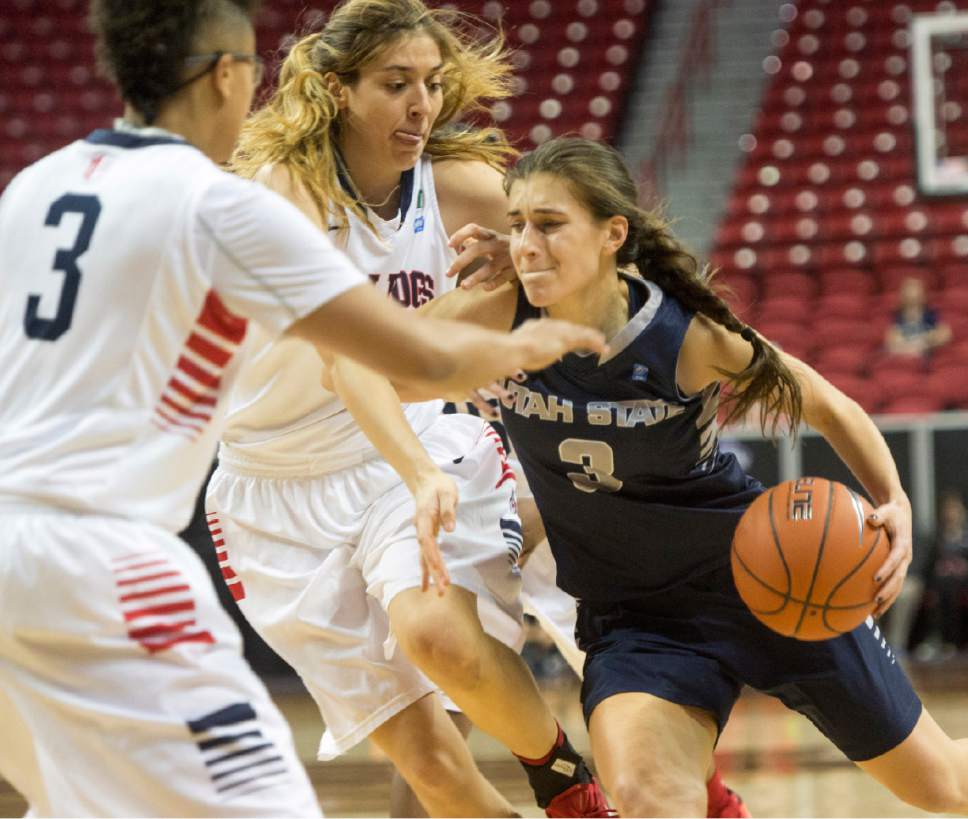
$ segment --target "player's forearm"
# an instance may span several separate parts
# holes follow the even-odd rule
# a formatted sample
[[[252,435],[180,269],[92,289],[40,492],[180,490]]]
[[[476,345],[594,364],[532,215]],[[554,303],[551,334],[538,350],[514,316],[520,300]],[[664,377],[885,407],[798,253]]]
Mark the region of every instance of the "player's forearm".
[[[591,328],[549,319],[527,322],[510,334],[483,329],[468,324],[413,316],[368,286],[359,286],[344,292],[292,326],[288,333],[313,343],[323,354],[328,351],[349,357],[400,382],[434,383],[445,394],[461,394],[492,383],[519,370],[536,370],[547,366],[572,349],[600,353],[607,349],[602,334]]]
[[[893,500],[907,502],[894,459],[883,436],[866,412],[853,400],[843,396],[819,423],[812,423],[869,493],[877,505]]]
[[[334,360],[330,370],[334,388],[368,439],[412,491],[419,477],[437,469],[408,422],[400,402],[400,397],[388,379],[349,359],[339,357]]]

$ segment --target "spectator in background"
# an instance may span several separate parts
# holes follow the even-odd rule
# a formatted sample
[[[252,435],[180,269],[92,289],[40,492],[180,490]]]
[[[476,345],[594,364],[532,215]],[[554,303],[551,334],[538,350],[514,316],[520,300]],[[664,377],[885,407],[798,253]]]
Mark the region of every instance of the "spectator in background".
[[[947,325],[938,320],[937,311],[927,305],[924,284],[920,278],[908,277],[902,281],[899,292],[899,306],[892,323],[886,332],[885,345],[888,351],[895,355],[919,358],[926,357],[936,348],[948,343],[951,338],[951,330]]]
[[[900,594],[882,622],[881,627],[896,655],[902,659],[906,658],[928,581],[933,571],[932,561],[935,553],[934,544],[914,541],[912,559]]]
[[[933,573],[928,586],[937,602],[930,610],[929,641],[924,653],[929,658],[951,656],[964,644],[965,635],[962,599],[968,588],[968,513],[961,493],[955,490],[948,490],[942,496],[940,502],[938,531],[934,557]]]

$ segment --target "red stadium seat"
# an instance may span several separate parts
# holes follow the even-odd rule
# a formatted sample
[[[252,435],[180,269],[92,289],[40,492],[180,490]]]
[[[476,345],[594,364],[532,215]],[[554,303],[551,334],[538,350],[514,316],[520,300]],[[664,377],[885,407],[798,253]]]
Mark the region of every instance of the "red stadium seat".
[[[869,319],[872,308],[872,300],[866,293],[846,292],[829,293],[821,297],[817,304],[816,311],[818,316],[824,316],[844,318],[856,320]]]
[[[776,296],[772,298],[764,298],[755,305],[753,309],[759,323],[773,324],[779,322],[788,322],[795,325],[800,325],[807,319],[812,311],[812,306],[809,299],[804,298]]]
[[[833,345],[816,350],[813,365],[820,373],[829,378],[832,373],[855,375],[861,375],[865,370],[870,360],[870,351],[863,347],[847,345]]]
[[[825,347],[835,345],[851,345],[864,348],[869,350],[880,344],[883,338],[880,326],[864,321],[860,321],[838,317],[817,316],[813,324],[812,329],[816,339],[816,345]]]
[[[959,364],[950,364],[940,367],[936,367],[925,377],[923,385],[926,394],[940,400],[944,407],[948,409],[963,409],[968,408],[968,380],[965,376],[968,371],[968,360]]]
[[[856,268],[841,268],[830,270],[822,270],[819,275],[821,296],[844,293],[860,295],[869,295],[873,293],[879,284],[869,271]]]
[[[788,272],[774,272],[763,275],[761,289],[764,299],[784,298],[809,299],[817,292],[818,286],[816,277],[808,273]]]
[[[886,414],[902,414],[919,415],[928,414],[940,411],[945,408],[944,402],[934,396],[926,395],[910,395],[889,399],[881,405],[879,412]]]

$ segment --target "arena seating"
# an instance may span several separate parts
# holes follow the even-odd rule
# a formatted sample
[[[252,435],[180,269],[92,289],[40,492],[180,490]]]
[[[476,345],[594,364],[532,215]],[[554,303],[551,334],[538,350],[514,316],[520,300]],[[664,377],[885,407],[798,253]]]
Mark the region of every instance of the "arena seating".
[[[645,33],[651,0],[505,0],[466,0],[448,4],[502,26],[514,51],[516,95],[493,106],[494,119],[525,149],[554,135],[571,132],[608,140],[614,135]],[[0,91],[0,191],[20,168],[63,144],[109,123],[121,108],[114,90],[94,71],[93,42],[85,21],[88,0],[7,0],[0,22],[0,73],[6,79]],[[265,0],[258,24],[260,54],[278,57],[293,32],[315,29],[335,3],[331,0],[310,4],[305,0]]]
[[[742,141],[748,154],[738,172],[726,215],[718,230],[711,260],[722,269],[721,280],[733,288],[741,315],[766,334],[782,326],[775,340],[806,358],[871,411],[916,412],[968,406],[968,391],[954,387],[954,368],[967,366],[968,314],[968,199],[930,199],[918,193],[914,169],[907,23],[912,13],[968,9],[968,3],[931,0],[803,0],[783,6],[791,20],[780,52],[764,61],[764,71],[772,76],[752,133]],[[885,330],[894,315],[898,283],[908,275],[924,279],[930,300],[954,331],[954,343],[927,362],[906,363],[880,353]],[[950,139],[958,138],[968,126],[968,107],[946,106]]]

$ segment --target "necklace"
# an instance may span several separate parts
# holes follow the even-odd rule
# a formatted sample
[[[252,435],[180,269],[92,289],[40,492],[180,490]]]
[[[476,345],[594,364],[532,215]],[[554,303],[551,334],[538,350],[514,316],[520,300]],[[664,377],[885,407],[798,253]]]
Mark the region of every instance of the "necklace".
[[[357,196],[359,202],[371,210],[375,210],[384,206],[388,203],[395,193],[400,189],[401,185],[399,183],[392,188],[384,200],[379,203],[373,203],[363,200],[361,197]],[[356,187],[354,183],[354,188]]]
[[[338,170],[345,178],[348,183],[352,193],[358,202],[367,208],[374,211],[379,208],[384,207],[401,187],[400,183],[393,187],[383,201],[379,203],[372,203],[367,201],[361,196],[359,188],[353,179],[345,160],[337,147],[334,151],[337,162]]]

